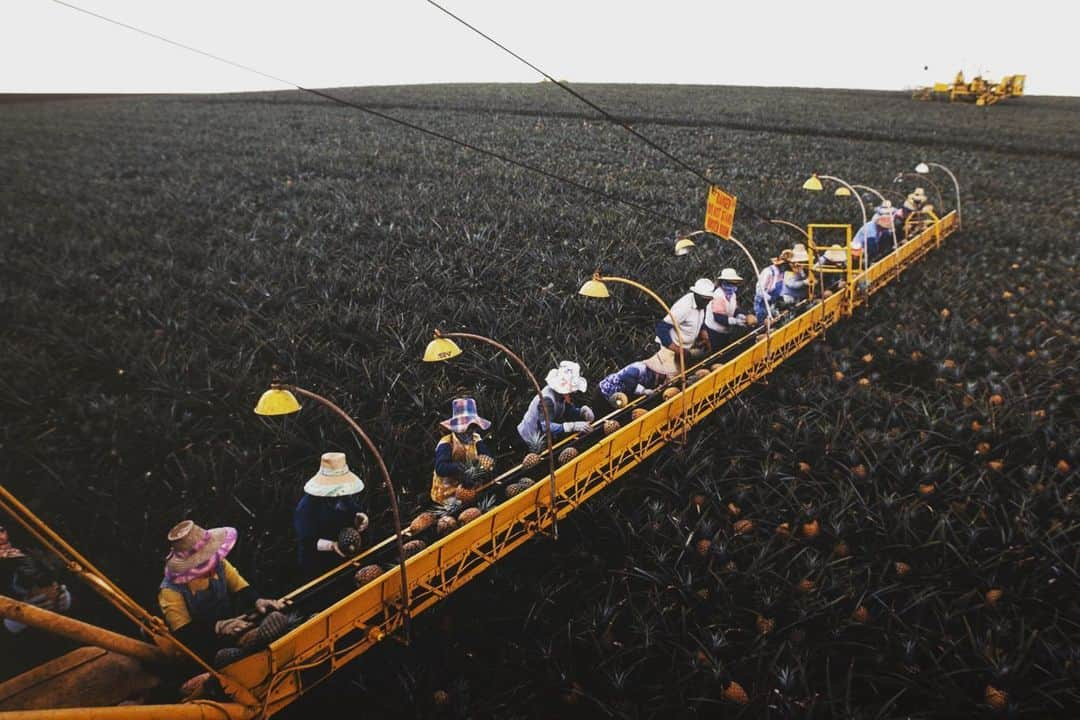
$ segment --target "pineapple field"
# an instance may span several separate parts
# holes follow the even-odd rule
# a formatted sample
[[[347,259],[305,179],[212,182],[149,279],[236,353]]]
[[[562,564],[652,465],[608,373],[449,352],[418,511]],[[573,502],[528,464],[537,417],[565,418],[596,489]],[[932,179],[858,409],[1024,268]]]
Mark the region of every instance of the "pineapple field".
[[[1076,98],[1027,97],[991,108],[908,102],[904,93],[776,88],[583,85],[579,90],[764,215],[797,223],[861,223],[853,199],[801,190],[811,172],[836,175],[900,198],[922,185],[941,214],[957,202],[947,174],[914,175],[921,160],[951,167],[961,181],[963,229],[849,318],[691,431],[686,447],[669,446],[559,523],[559,538],[534,540],[412,622],[412,644],[384,642],[316,689],[281,717],[446,718],[842,718],[1077,717],[1080,713],[1080,550],[1077,260],[1080,154]],[[379,446],[397,486],[410,554],[476,516],[494,500],[488,489],[455,518],[430,503],[432,454],[453,397],[470,394],[492,426],[484,438],[499,471],[522,462],[515,428],[534,391],[506,357],[472,342],[449,364],[420,362],[434,329],[480,333],[509,345],[541,377],[561,360],[578,361],[589,384],[584,403],[607,411],[595,388],[601,377],[652,352],[656,304],[625,286],[601,303],[576,294],[594,270],[640,280],[672,303],[696,280],[732,266],[749,279],[753,272],[734,245],[699,238],[694,254],[676,258],[672,241],[702,224],[707,186],[698,178],[547,84],[367,88],[333,91],[345,99],[542,169],[547,176],[299,92],[7,102],[0,106],[0,317],[0,450],[3,484],[146,607],[154,610],[168,528],[185,518],[241,531],[230,559],[266,597],[299,585],[291,512],[324,451],[342,451],[364,482],[375,541],[393,533],[388,503],[373,460],[339,420],[310,402],[299,415],[266,419],[251,410],[275,379],[312,389],[342,405]],[[761,264],[801,238],[743,209],[734,232]],[[129,633],[129,624],[71,578],[75,615]],[[34,553],[34,541],[10,526],[13,544]],[[0,660],[3,678],[15,672],[10,653]],[[740,307],[753,304],[750,282],[740,292]]]

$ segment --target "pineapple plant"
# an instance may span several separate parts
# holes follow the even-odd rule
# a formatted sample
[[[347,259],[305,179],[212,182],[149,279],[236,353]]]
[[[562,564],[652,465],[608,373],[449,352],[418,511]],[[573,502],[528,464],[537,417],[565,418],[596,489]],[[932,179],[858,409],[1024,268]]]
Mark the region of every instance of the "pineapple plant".
[[[990,684],[985,687],[984,696],[985,702],[994,709],[999,710],[1004,708],[1008,702],[1008,693]]]
[[[745,705],[749,703],[749,698],[743,687],[738,683],[732,680],[723,688],[722,697],[726,700],[733,703],[741,705]]]
[[[458,522],[462,525],[468,524],[482,515],[482,511],[478,508],[474,507],[463,509],[458,516]]]
[[[855,622],[862,624],[866,623],[871,618],[868,609],[863,605],[858,605],[851,615],[851,619]]]
[[[813,519],[802,525],[801,529],[803,536],[807,539],[813,539],[817,537],[820,531],[820,527],[817,519]]]
[[[409,535],[418,535],[429,529],[436,521],[436,517],[434,513],[428,512],[422,512],[413,519],[410,523],[407,530]]]
[[[459,486],[455,492],[454,496],[464,507],[472,504],[476,501],[479,491],[475,488],[471,488],[463,486]]]
[[[363,586],[377,579],[383,572],[382,568],[378,565],[372,564],[361,567],[355,574],[354,578],[358,586]]]
[[[444,536],[456,530],[459,525],[459,520],[451,515],[446,515],[439,518],[436,524],[436,530],[439,537]]]
[[[521,462],[521,466],[525,469],[530,469],[540,464],[542,459],[539,454],[530,452],[524,456]]]
[[[902,561],[896,561],[893,566],[896,573],[899,577],[903,577],[909,574],[911,570],[911,566],[907,563]]]
[[[742,535],[750,533],[754,529],[754,525],[752,521],[748,519],[740,519],[734,523],[733,528],[737,535]]]
[[[342,529],[338,536],[337,541],[338,549],[346,556],[350,557],[359,553],[362,543],[362,539],[360,534],[355,528],[347,527]]]
[[[511,498],[522,492],[534,484],[534,481],[529,478],[521,478],[516,482],[506,487],[506,494],[507,498]]]
[[[1003,591],[998,588],[992,588],[986,592],[984,597],[987,605],[992,607],[996,605],[1003,595]]]
[[[412,540],[404,544],[403,549],[406,557],[410,557],[418,553],[427,547],[427,543],[422,540]]]

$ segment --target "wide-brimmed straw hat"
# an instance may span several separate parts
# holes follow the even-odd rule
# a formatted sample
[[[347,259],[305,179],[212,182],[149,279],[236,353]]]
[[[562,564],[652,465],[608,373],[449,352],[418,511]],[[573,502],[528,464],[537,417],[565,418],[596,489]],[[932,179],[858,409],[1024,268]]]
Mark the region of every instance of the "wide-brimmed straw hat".
[[[723,282],[728,282],[735,283],[740,282],[744,279],[732,268],[728,267],[723,269],[718,277],[718,281]]]
[[[713,282],[706,278],[698,278],[690,289],[690,291],[696,294],[709,297],[712,297],[715,290],[715,286]]]
[[[676,374],[678,370],[675,352],[667,348],[661,348],[658,352],[643,361],[645,366],[649,369],[657,373],[668,376],[672,376]]]
[[[363,481],[348,468],[345,454],[340,452],[328,452],[321,456],[319,471],[307,481],[304,487],[304,492],[317,497],[336,497],[357,494],[365,488]]]
[[[825,251],[823,255],[826,261],[836,263],[841,263],[846,262],[847,256],[845,250],[839,245],[834,244]]]
[[[185,520],[174,526],[169,532],[167,538],[173,546],[165,562],[165,577],[169,582],[181,584],[209,575],[234,546],[237,539],[236,528],[224,527],[206,530],[190,520]]]
[[[440,425],[449,430],[458,433],[467,430],[469,426],[474,424],[484,431],[490,428],[491,422],[477,414],[475,399],[470,397],[452,399],[451,417],[446,420],[440,422]]]
[[[584,392],[587,387],[587,380],[580,375],[580,364],[570,361],[561,361],[558,367],[551,370],[547,375],[545,381],[547,385],[560,394],[569,394],[575,392]]]
[[[804,244],[800,243],[795,245],[791,252],[790,259],[791,262],[800,263],[808,262],[809,256],[806,248]]]
[[[791,249],[784,249],[778,256],[773,258],[772,261],[773,264],[780,264],[783,262],[790,262],[792,259],[793,253]]]
[[[927,202],[928,197],[923,187],[916,187],[914,191],[910,194],[909,194],[908,198],[921,202]]]

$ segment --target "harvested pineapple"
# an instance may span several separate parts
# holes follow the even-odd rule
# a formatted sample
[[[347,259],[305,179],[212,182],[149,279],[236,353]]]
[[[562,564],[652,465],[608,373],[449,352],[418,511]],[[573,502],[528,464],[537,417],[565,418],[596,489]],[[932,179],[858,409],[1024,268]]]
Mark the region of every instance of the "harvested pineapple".
[[[380,576],[383,572],[381,567],[375,564],[371,564],[360,568],[355,574],[354,578],[358,585],[361,586],[368,584]]]
[[[540,463],[542,458],[539,454],[530,452],[524,456],[521,462],[522,468],[529,469],[534,467]]]
[[[628,404],[629,400],[626,394],[622,392],[616,392],[610,398],[611,402],[616,408],[620,408],[624,407]]]
[[[422,512],[411,521],[408,528],[409,534],[414,535],[420,534],[428,529],[435,523],[436,519],[435,515],[430,512]]]
[[[576,458],[579,453],[575,447],[567,447],[561,451],[558,457],[559,464],[564,464]]]

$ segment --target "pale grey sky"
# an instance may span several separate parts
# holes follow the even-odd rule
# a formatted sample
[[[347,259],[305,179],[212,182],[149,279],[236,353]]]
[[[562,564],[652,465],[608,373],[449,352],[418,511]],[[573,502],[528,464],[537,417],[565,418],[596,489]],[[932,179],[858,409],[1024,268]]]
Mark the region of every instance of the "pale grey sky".
[[[863,1],[773,2],[554,0],[447,0],[441,3],[555,77],[575,82],[677,83],[898,89],[951,79],[958,69],[995,80],[1006,74],[1027,73],[1027,94],[1080,95],[1074,21],[1066,1],[1032,0],[1024,2],[964,1],[868,3]],[[184,0],[69,0],[73,4],[309,87],[456,82],[534,82],[541,77],[422,0]],[[50,0],[0,0],[0,92],[232,91],[282,88],[273,82],[84,15]]]

